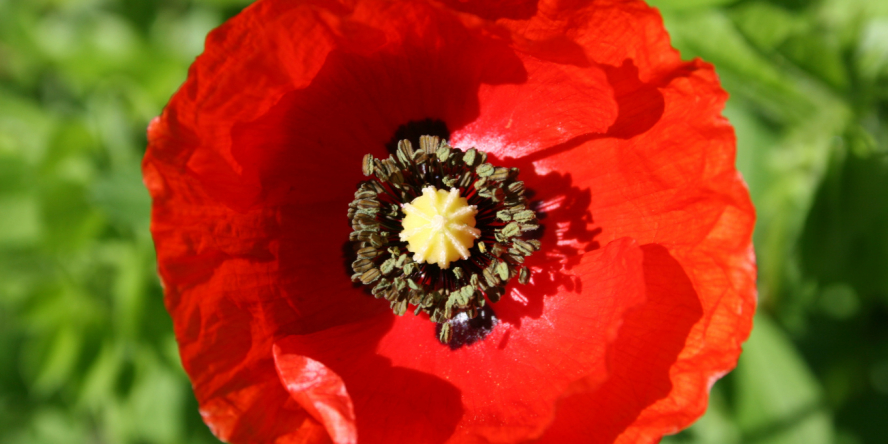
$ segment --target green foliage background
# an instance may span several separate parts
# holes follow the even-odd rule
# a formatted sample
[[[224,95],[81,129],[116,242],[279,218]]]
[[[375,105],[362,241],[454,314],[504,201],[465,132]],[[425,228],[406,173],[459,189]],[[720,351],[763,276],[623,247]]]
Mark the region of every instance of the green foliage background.
[[[145,145],[145,128],[182,81],[207,32],[249,2],[241,0],[0,0],[0,443],[216,443],[202,422],[180,363],[155,271],[153,247],[148,231],[149,199],[141,183],[139,164]],[[713,63],[732,97],[725,112],[738,130],[738,164],[749,184],[759,215],[755,238],[760,267],[760,312],[738,369],[715,386],[709,412],[689,430],[663,440],[667,443],[760,444],[883,443],[888,431],[888,213],[888,2],[881,0],[654,0],[684,58],[701,57]]]

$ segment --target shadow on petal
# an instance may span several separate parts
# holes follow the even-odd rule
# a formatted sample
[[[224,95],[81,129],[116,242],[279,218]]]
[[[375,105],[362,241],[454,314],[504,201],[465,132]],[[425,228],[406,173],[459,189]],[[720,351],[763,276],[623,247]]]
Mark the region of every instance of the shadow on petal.
[[[376,354],[376,346],[380,337],[390,330],[394,315],[388,314],[382,318],[341,326],[310,334],[288,336],[276,342],[279,355],[300,356],[323,364],[324,368],[341,378],[353,406],[358,439],[362,443],[417,442],[437,444],[444,443],[452,434],[463,413],[460,391],[451,384],[437,377],[424,372],[392,365],[390,360]],[[302,379],[305,375],[290,374],[291,379]]]
[[[329,442],[327,431],[300,406],[290,400],[290,396],[276,377],[271,359],[266,359],[257,371],[250,375],[255,382],[234,388],[223,396],[215,396],[201,402],[200,413],[207,425],[218,438],[226,442],[236,443],[277,442],[285,443],[292,442],[309,442],[316,443]]]
[[[357,435],[354,410],[351,399],[341,378],[322,363],[301,355],[284,353],[277,344],[273,348],[273,354],[278,375],[293,400],[297,402],[316,420],[323,424],[335,444],[353,444],[357,442]]]
[[[618,105],[618,118],[607,131],[607,136],[623,139],[628,139],[645,132],[654,126],[661,118],[665,109],[665,99],[658,89],[660,85],[643,83],[639,78],[638,69],[631,59],[625,59],[620,66],[599,65],[605,72],[608,80],[614,91],[614,97]]]
[[[606,138],[629,139],[646,132],[659,122],[665,110],[665,99],[659,89],[667,86],[675,79],[689,76],[698,68],[694,62],[684,64],[666,75],[646,83],[641,81],[637,67],[632,59],[625,59],[620,66],[597,64],[605,73],[614,95],[618,108],[617,118],[604,134],[594,133],[579,134],[562,143],[542,149],[522,158],[529,163],[575,149],[588,142]]]
[[[582,289],[581,280],[568,271],[580,262],[582,254],[598,249],[600,245],[594,238],[601,232],[601,228],[592,228],[591,193],[588,189],[583,190],[573,186],[571,175],[554,172],[540,174],[531,162],[524,159],[499,159],[489,156],[491,162],[509,167],[518,167],[521,172],[519,178],[525,182],[527,189],[526,194],[540,221],[540,228],[525,237],[541,240],[541,249],[527,258],[526,264],[533,271],[530,285],[521,285],[516,282],[509,284],[507,296],[491,307],[497,314],[502,313],[501,319],[519,328],[523,317],[539,318],[544,312],[544,299],[561,291],[580,293]]]
[[[657,244],[649,244],[641,247],[644,255],[643,265],[646,290],[646,302],[626,313],[618,336],[608,349],[608,378],[603,384],[591,384],[583,380],[575,382],[558,404],[555,420],[539,442],[544,443],[575,442],[578,437],[595,438],[585,442],[596,443],[613,443],[644,409],[669,395],[673,387],[670,374],[692,328],[702,318],[703,310],[698,295],[683,268],[664,246]]]
[[[341,199],[344,211],[362,177],[360,167],[361,158],[367,153],[384,158],[386,145],[401,127],[411,122],[442,121],[451,129],[464,126],[476,119],[480,112],[478,90],[484,84],[519,84],[527,81],[527,74],[520,60],[506,43],[481,37],[451,16],[423,6],[422,12],[414,11],[398,38],[402,42],[392,42],[368,54],[337,49],[331,52],[309,86],[287,93],[264,115],[254,121],[236,124],[231,131],[233,156],[242,170],[239,174],[252,183],[259,183],[262,191],[255,196],[266,205],[281,203],[307,204],[323,200]],[[407,6],[395,3],[394,9]]]
[[[524,20],[531,18],[537,14],[539,0],[444,0],[443,3],[457,11],[469,13],[476,15],[484,19],[489,20],[507,19]]]

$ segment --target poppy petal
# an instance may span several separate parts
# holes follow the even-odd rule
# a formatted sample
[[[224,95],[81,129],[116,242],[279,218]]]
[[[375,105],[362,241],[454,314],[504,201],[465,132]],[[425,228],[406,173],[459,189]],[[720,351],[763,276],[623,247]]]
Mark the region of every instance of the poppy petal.
[[[483,85],[479,92],[482,113],[472,124],[453,132],[453,140],[456,145],[476,146],[502,157],[522,158],[543,151],[569,150],[592,138],[609,136],[623,138],[644,132],[657,122],[663,110],[663,100],[656,88],[676,76],[683,75],[686,69],[677,51],[672,48],[658,12],[640,1],[606,0],[591,2],[542,0],[537,3],[538,14],[528,20],[498,20],[497,25],[507,29],[514,46],[527,67],[529,79],[537,79],[537,86],[531,88],[524,85]],[[543,127],[529,121],[538,115],[545,115],[552,109],[557,110]],[[580,100],[560,102],[560,95],[570,93]],[[607,96],[614,102],[608,103],[585,96]],[[603,106],[606,113],[593,114],[589,109]],[[555,92],[540,88],[539,84],[552,86]],[[570,80],[563,80],[553,73],[559,73]]]
[[[278,374],[292,399],[296,400],[310,415],[323,424],[335,444],[353,444],[357,442],[354,412],[353,406],[342,379],[328,368],[319,362],[303,356],[283,353],[278,345],[274,345],[273,353]]]
[[[595,224],[600,227],[600,242],[631,235],[641,243],[662,245],[686,273],[701,302],[703,314],[687,334],[686,345],[671,368],[668,394],[659,389],[660,399],[647,399],[648,404],[627,427],[617,442],[655,442],[665,433],[675,432],[688,425],[704,412],[711,384],[735,366],[742,342],[748,336],[755,307],[755,267],[751,247],[751,238],[755,216],[746,187],[734,168],[734,132],[719,114],[727,95],[719,88],[712,67],[695,61],[690,76],[674,78],[666,87],[660,88],[665,102],[663,117],[650,130],[629,139],[609,138],[590,140],[570,150],[555,153],[534,162],[544,170],[582,167],[583,172],[577,171],[577,187],[590,189],[592,197],[590,208]],[[575,405],[558,411],[569,412],[583,410]],[[581,426],[571,423],[564,430],[582,430]],[[577,420],[579,424],[594,424]]]
[[[609,342],[617,337],[622,313],[643,303],[642,252],[630,239],[621,239],[588,254],[574,270],[575,280],[571,289],[544,296],[545,289],[533,285],[513,290],[509,300],[497,303],[496,312],[514,320],[500,322],[484,340],[453,351],[438,342],[434,324],[420,317],[389,317],[341,326],[311,334],[290,336],[277,343],[285,353],[302,355],[322,363],[342,377],[355,408],[360,443],[405,442],[471,442],[476,439],[494,442],[513,442],[538,436],[551,421],[555,399],[576,380],[603,381],[607,379],[605,355]],[[540,316],[521,318],[529,301],[539,297],[547,307]]]
[[[151,128],[143,172],[154,202],[152,224],[161,275],[184,366],[192,380],[205,420],[221,439],[233,442],[376,442],[507,442],[539,438],[544,442],[653,442],[702,415],[711,383],[732,368],[749,331],[755,304],[755,269],[750,240],[755,216],[745,186],[734,168],[734,133],[719,114],[726,98],[711,67],[701,62],[682,63],[670,44],[657,12],[637,0],[466,2],[448,7],[423,1],[294,2],[262,0],[212,33],[183,86]],[[495,306],[498,322],[484,339],[452,351],[437,341],[433,323],[422,317],[393,317],[386,307],[352,286],[343,253],[349,230],[343,214],[360,177],[359,159],[366,151],[381,157],[399,126],[425,118],[445,121],[457,146],[476,145],[506,166],[520,167],[529,190],[536,192],[544,219],[543,249],[527,262],[535,273],[529,286],[515,288]],[[600,412],[592,421],[583,412]]]
[[[326,429],[297,405],[289,401],[289,394],[284,390],[279,381],[270,380],[266,383],[254,384],[228,393],[226,397],[219,397],[202,403],[200,413],[212,432],[220,439],[227,442],[270,442],[286,444],[317,444],[330,442]]]

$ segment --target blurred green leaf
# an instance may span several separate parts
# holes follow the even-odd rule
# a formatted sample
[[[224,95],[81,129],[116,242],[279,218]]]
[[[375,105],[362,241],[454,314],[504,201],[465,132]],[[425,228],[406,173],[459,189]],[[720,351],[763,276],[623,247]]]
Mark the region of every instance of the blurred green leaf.
[[[141,182],[139,168],[133,167],[128,171],[120,171],[112,173],[95,182],[92,193],[92,200],[97,208],[101,209],[109,220],[125,228],[143,231],[147,229],[150,213],[150,199],[147,190]]]
[[[769,159],[773,149],[779,142],[779,135],[776,130],[761,118],[748,103],[737,100],[729,100],[723,113],[728,118],[735,130],[737,137],[737,168],[742,174],[749,187],[754,202],[758,202],[768,194],[770,186],[775,179],[772,175],[776,172],[771,168]]]
[[[32,246],[40,240],[41,228],[39,204],[35,198],[26,195],[14,196],[0,196],[0,234],[0,246],[11,247]]]
[[[835,165],[828,179],[819,189],[816,200],[807,221],[802,242],[803,263],[808,273],[817,276],[822,283],[849,283],[862,297],[882,297],[888,304],[888,224],[888,158],[878,152],[862,156],[849,155]]]
[[[665,18],[675,42],[685,56],[700,56],[715,63],[726,88],[733,94],[732,100],[740,103],[730,105],[727,112],[739,118],[741,133],[739,158],[742,171],[751,181],[759,216],[755,239],[759,259],[760,291],[766,303],[776,304],[785,292],[789,277],[796,266],[794,252],[816,189],[825,174],[837,145],[836,137],[844,133],[853,116],[851,108],[829,87],[804,71],[790,64],[780,55],[763,52],[751,44],[740,29],[755,30],[745,22],[756,21],[763,10],[775,10],[775,6],[753,9],[754,14],[749,13],[751,6],[740,5],[731,15],[715,9],[703,9],[689,13],[667,14]],[[785,33],[792,31],[794,19],[772,14],[784,21]]]
[[[48,394],[58,389],[70,380],[80,351],[83,345],[81,335],[72,328],[60,328],[49,345],[49,349],[33,384],[34,389],[39,393]]]
[[[86,190],[74,183],[61,182],[44,184],[41,195],[41,206],[42,220],[47,228],[43,243],[55,250],[71,250],[83,247],[95,237],[103,227],[100,214],[91,207],[88,200]]]
[[[660,444],[743,444],[741,431],[738,426],[734,423],[733,414],[721,390],[716,386],[710,394],[709,406],[706,414],[687,430],[678,435],[664,437]]]
[[[738,2],[740,0],[650,0],[648,3],[652,6],[665,10],[676,10],[727,5]]]
[[[842,48],[837,46],[836,39],[825,36],[818,30],[814,29],[804,34],[792,36],[786,39],[779,49],[781,53],[801,68],[818,77],[831,87],[842,90],[847,88],[849,83],[846,65],[843,59]]]
[[[102,344],[100,353],[90,365],[84,377],[83,389],[80,394],[79,403],[95,410],[99,410],[106,405],[109,399],[113,399],[115,386],[125,358],[122,342],[106,338],[104,344]]]
[[[755,327],[745,347],[734,376],[737,422],[744,433],[743,443],[782,444],[829,444],[835,442],[829,414],[825,409],[818,382],[786,336],[764,315],[758,315],[756,319]]]
[[[862,78],[872,81],[876,81],[880,76],[888,76],[888,18],[873,20],[867,23],[862,32],[859,45],[856,50],[857,64],[857,68]]]
[[[87,426],[60,409],[50,408],[43,408],[36,413],[30,423],[25,424],[26,428],[11,436],[8,442],[12,444],[48,444],[65,443],[75,444],[88,442]]]
[[[55,120],[52,116],[45,114],[37,105],[26,99],[0,89],[0,118],[0,153],[7,157],[17,156],[28,165],[35,165],[43,160],[47,148],[49,136],[54,128]]]
[[[738,28],[748,40],[762,50],[767,51],[774,51],[790,36],[804,30],[809,22],[799,15],[772,3],[760,1],[742,3],[731,11],[732,21],[737,24]]]
[[[137,435],[150,442],[170,443],[175,442],[177,437],[182,434],[182,423],[176,419],[182,416],[186,392],[182,390],[181,379],[168,370],[157,364],[146,366],[147,371],[139,377],[133,390],[129,415],[129,419],[133,420]]]
[[[24,2],[0,0],[0,361],[13,364],[0,368],[0,443],[193,443],[216,442],[202,422],[179,360],[169,315],[165,312],[148,228],[150,202],[138,169],[145,144],[145,128],[185,78],[188,65],[201,50],[206,33],[248,2],[195,5],[183,0],[160,2],[148,0],[39,0]]]
[[[818,101],[831,99],[826,91],[818,90],[816,85],[808,84],[800,85],[797,77],[786,71],[787,67],[759,52],[737,28],[726,12],[712,9],[703,9],[698,11],[664,14],[674,44],[681,50],[684,57],[698,56],[715,64],[726,88],[734,95],[753,102],[770,119],[779,123],[792,124],[804,122],[816,108]]]

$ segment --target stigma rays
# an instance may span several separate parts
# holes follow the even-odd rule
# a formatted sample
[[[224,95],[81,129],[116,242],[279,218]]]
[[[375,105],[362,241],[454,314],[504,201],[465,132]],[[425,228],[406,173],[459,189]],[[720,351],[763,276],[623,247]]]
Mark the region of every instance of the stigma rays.
[[[437,189],[433,186],[428,186],[422,189],[422,194],[409,203],[401,205],[405,215],[403,223],[404,228],[399,237],[401,241],[408,243],[407,249],[414,254],[414,262],[436,264],[443,269],[448,269],[451,262],[460,258],[468,259],[470,255],[469,250],[481,235],[481,231],[475,227],[475,216],[478,211],[476,206],[468,204],[467,200],[459,195],[459,189],[451,188],[449,192]]]

